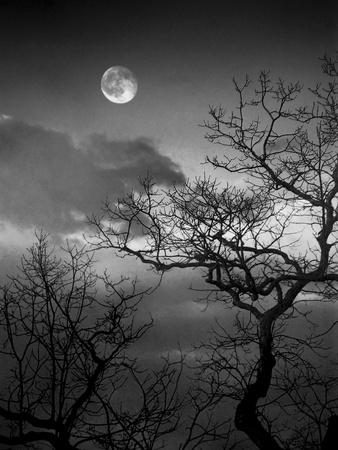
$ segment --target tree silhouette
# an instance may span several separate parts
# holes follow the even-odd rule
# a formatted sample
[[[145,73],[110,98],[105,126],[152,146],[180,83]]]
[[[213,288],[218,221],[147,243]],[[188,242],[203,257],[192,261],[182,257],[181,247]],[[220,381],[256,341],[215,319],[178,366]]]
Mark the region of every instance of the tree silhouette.
[[[93,255],[82,249],[67,247],[64,259],[58,259],[50,248],[46,235],[40,235],[37,242],[21,260],[20,275],[12,277],[9,284],[2,289],[2,298],[0,304],[1,362],[7,376],[1,380],[0,405],[0,443],[12,446],[21,445],[28,447],[47,443],[55,449],[109,448],[114,449],[146,449],[157,448],[163,436],[175,429],[178,419],[177,385],[181,370],[180,365],[166,361],[161,368],[150,373],[140,369],[130,349],[151,326],[151,322],[142,324],[136,315],[137,307],[144,293],[137,291],[136,283],[129,283],[124,279],[113,283],[107,275],[101,278],[93,272]],[[127,401],[125,397],[132,396],[132,400]],[[99,292],[99,283],[104,293]]]
[[[236,428],[260,449],[274,450],[298,448],[334,448],[328,444],[337,433],[331,424],[325,438],[324,425],[331,415],[330,424],[335,423],[337,390],[335,378],[320,372],[319,357],[328,357],[326,334],[334,331],[334,323],[325,330],[310,330],[306,339],[305,326],[309,325],[310,306],[316,298],[319,303],[334,302],[337,293],[338,269],[337,249],[338,136],[337,70],[338,60],[325,56],[322,61],[322,82],[307,91],[299,83],[273,82],[268,72],[261,72],[255,87],[247,76],[242,84],[233,80],[238,99],[238,107],[228,115],[223,107],[210,108],[210,120],[204,123],[207,139],[225,148],[225,155],[206,158],[206,162],[215,168],[237,176],[244,187],[233,186],[205,177],[165,191],[158,189],[150,179],[142,180],[142,190],[132,192],[116,204],[105,203],[101,217],[90,218],[97,231],[92,243],[98,248],[112,248],[119,256],[131,255],[162,273],[172,269],[200,269],[208,285],[206,296],[213,296],[234,314],[235,331],[231,333],[220,325],[213,338],[203,348],[207,353],[200,358],[201,375],[221,402],[226,398],[236,402],[234,418]],[[141,245],[137,249],[134,241],[136,235],[144,237]],[[314,360],[311,352],[318,354]]]
[[[214,418],[216,399],[199,384],[187,390],[179,384],[183,368],[183,356],[174,362],[163,356],[162,363],[156,363],[157,369],[148,367],[141,361],[135,346],[152,325],[152,321],[145,323],[138,317],[137,308],[147,290],[139,291],[136,283],[123,278],[114,283],[106,273],[102,276],[95,274],[93,254],[87,249],[68,246],[61,257],[56,257],[56,250],[50,246],[47,234],[40,234],[36,242],[22,258],[19,275],[10,277],[9,283],[3,287],[0,303],[0,349],[2,368],[0,396],[0,443],[14,447],[68,449],[77,450],[99,448],[105,449],[146,450],[165,448],[169,442],[183,450],[193,450],[206,443],[210,446],[214,441],[231,441],[232,428],[226,419]]]

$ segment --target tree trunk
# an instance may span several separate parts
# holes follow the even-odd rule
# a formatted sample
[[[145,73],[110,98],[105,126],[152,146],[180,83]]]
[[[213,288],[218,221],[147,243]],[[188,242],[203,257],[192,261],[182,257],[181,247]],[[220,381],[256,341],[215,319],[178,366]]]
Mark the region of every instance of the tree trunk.
[[[321,450],[336,450],[338,445],[338,415],[334,415],[329,418],[327,431],[322,443]]]
[[[265,429],[258,419],[256,409],[258,400],[265,397],[270,386],[273,367],[275,366],[275,359],[271,350],[272,339],[271,326],[271,321],[266,317],[262,317],[260,324],[260,331],[259,340],[260,354],[259,365],[257,370],[256,381],[248,386],[244,393],[243,397],[237,407],[235,418],[235,424],[238,430],[243,431],[260,450],[282,450],[271,434]]]

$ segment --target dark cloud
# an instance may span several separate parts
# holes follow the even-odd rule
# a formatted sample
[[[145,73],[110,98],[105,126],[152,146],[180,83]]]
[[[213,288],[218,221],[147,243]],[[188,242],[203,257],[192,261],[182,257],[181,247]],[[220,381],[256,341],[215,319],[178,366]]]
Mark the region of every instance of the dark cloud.
[[[88,137],[87,141],[79,146],[75,145],[71,138],[66,134],[2,117],[0,121],[0,186],[1,192],[0,219],[25,227],[42,227],[51,232],[71,232],[83,226],[84,215],[98,211],[102,202],[107,198],[115,198],[122,195],[132,187],[137,186],[137,178],[150,173],[159,184],[167,185],[184,182],[184,176],[179,167],[169,158],[160,154],[149,139],[139,139],[131,141],[110,141],[103,135],[93,135]]]
[[[136,346],[136,351],[144,358],[155,359],[159,356],[168,353],[176,358],[180,348],[185,353],[192,352],[193,346],[208,340],[208,333],[215,324],[215,318],[225,323],[230,329],[234,316],[225,306],[222,302],[211,302],[207,305],[205,298],[208,293],[199,291],[208,288],[202,276],[202,272],[181,269],[176,271],[167,273],[163,278],[159,287],[150,295],[144,297],[138,308],[147,320],[151,316],[154,320],[154,326]],[[147,278],[141,278],[145,285],[154,285],[158,279],[151,279],[149,274]],[[195,289],[199,289],[198,291],[191,289],[191,285]]]
[[[166,184],[181,183],[184,181],[184,177],[177,164],[168,157],[161,155],[155,147],[151,140],[143,138],[132,141],[117,142],[108,140],[105,135],[97,134],[93,134],[87,140],[85,147],[97,166],[106,171],[111,169],[116,171],[121,179],[127,184],[131,182],[134,186],[136,178],[144,176],[148,171],[158,182]]]

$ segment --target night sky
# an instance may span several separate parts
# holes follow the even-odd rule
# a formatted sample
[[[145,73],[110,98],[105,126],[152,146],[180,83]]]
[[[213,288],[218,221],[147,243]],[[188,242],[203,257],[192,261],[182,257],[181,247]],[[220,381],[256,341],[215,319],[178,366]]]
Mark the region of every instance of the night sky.
[[[144,1],[136,3],[95,0],[67,1],[9,1],[0,1],[0,226],[1,274],[7,273],[14,266],[17,255],[31,243],[34,229],[42,228],[61,239],[82,234],[86,214],[99,211],[101,202],[107,197],[114,199],[137,185],[137,178],[151,171],[159,183],[166,186],[200,175],[208,168],[202,164],[207,152],[216,150],[204,139],[204,129],[198,126],[207,118],[209,105],[222,105],[230,110],[236,106],[232,77],[242,78],[247,72],[254,79],[261,69],[270,69],[273,77],[300,81],[306,86],[313,86],[320,74],[320,55],[336,51],[338,38],[336,2],[304,2],[300,1],[266,2],[239,1],[179,2]],[[188,272],[170,275],[156,295],[148,300],[148,308],[160,324],[153,331],[163,340],[156,339],[156,344],[170,349],[178,340],[193,341],[214,315],[213,311],[201,312],[203,307],[191,301],[197,294],[186,290],[192,281]],[[111,103],[102,94],[100,87],[101,76],[107,68],[114,65],[126,66],[136,75],[139,87],[136,97],[129,103],[121,105]],[[116,264],[105,254],[101,263],[137,272],[137,266],[132,263]],[[176,280],[177,288],[172,289],[171,278]],[[216,172],[216,176],[225,178],[226,174]]]

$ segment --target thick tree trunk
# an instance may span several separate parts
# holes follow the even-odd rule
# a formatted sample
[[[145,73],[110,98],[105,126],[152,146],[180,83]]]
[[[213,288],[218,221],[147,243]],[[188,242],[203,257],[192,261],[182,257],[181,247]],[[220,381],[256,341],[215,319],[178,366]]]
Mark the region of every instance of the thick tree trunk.
[[[324,450],[336,450],[338,446],[338,415],[334,415],[329,418],[327,431],[322,443],[321,449]]]
[[[248,386],[244,393],[243,398],[240,402],[237,407],[235,419],[235,424],[238,430],[243,431],[260,450],[282,450],[271,434],[265,429],[258,419],[256,409],[258,400],[265,397],[270,386],[273,367],[275,366],[275,359],[271,350],[272,341],[271,324],[271,320],[263,317],[260,324],[260,359],[255,382]]]

